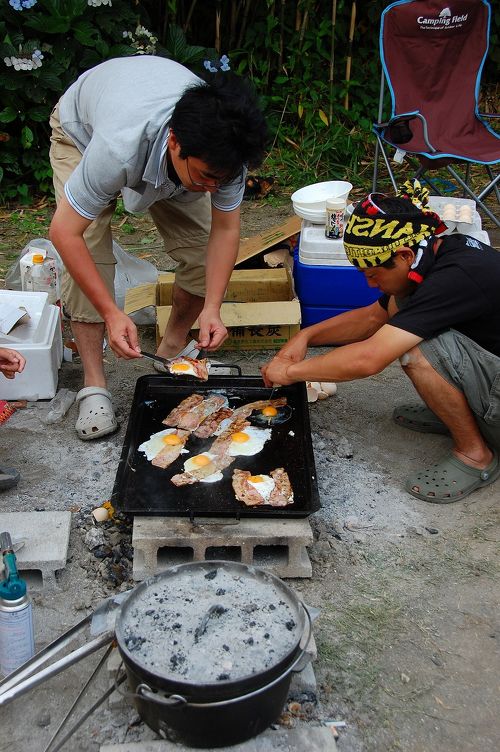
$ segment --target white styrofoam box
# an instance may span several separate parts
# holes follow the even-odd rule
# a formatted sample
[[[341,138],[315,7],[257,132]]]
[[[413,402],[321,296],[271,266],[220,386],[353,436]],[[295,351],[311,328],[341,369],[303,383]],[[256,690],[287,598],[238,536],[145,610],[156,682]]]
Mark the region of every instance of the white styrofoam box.
[[[447,204],[451,204],[455,209],[455,220],[443,220],[448,228],[447,234],[454,232],[466,234],[482,230],[481,218],[476,209],[476,202],[470,199],[439,196],[430,195],[428,199],[428,206],[442,218],[444,208]],[[458,222],[459,211],[462,206],[467,206],[471,209],[472,215],[472,223],[462,222]]]
[[[55,306],[46,304],[47,293],[19,292],[1,290],[0,299],[7,296],[19,296],[17,305],[24,305],[32,317],[28,324],[22,324],[15,328],[10,335],[0,335],[0,346],[15,349],[25,357],[26,364],[23,372],[11,380],[0,376],[0,399],[12,400],[23,399],[51,399],[57,392],[58,371],[62,362],[63,350],[60,309]]]
[[[349,266],[342,239],[334,239],[326,238],[324,226],[320,226],[305,220],[301,224],[301,230],[299,246],[299,258],[302,263],[312,265],[328,265]]]
[[[487,245],[491,245],[490,239],[488,233],[484,230],[478,230],[470,232],[472,231],[462,233],[468,236],[474,238]]]
[[[352,266],[347,258],[333,258],[311,257],[304,257],[299,251],[299,259],[301,263],[306,265],[323,266],[343,266],[347,267]]]
[[[47,323],[50,318],[50,307],[48,303],[48,294],[45,292],[35,292],[4,290],[0,290],[0,301],[14,307],[24,307],[29,315],[29,320],[13,329],[9,335],[0,334],[2,343],[6,346],[14,346],[18,343],[30,343],[43,342],[46,337],[46,331]]]

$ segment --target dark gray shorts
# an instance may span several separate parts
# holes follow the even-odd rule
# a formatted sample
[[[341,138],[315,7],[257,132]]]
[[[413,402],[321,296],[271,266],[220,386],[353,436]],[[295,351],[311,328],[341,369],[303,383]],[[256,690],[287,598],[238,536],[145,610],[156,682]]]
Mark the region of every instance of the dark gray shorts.
[[[477,420],[481,432],[488,444],[500,449],[500,358],[484,349],[468,337],[455,330],[451,329],[436,337],[422,342],[419,347],[423,355],[437,372],[451,384],[461,390]]]

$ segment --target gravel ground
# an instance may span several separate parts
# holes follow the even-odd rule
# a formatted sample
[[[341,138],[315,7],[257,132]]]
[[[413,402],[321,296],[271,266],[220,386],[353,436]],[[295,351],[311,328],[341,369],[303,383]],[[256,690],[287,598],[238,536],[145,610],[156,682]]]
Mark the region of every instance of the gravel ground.
[[[414,499],[403,490],[404,479],[414,468],[425,467],[450,448],[446,437],[412,433],[391,423],[392,406],[413,399],[413,389],[396,364],[375,377],[339,386],[337,395],[309,407],[322,508],[311,519],[315,540],[309,551],[313,564],[313,579],[289,581],[306,602],[322,610],[315,631],[319,654],[315,664],[320,704],[309,713],[312,720],[343,719],[347,724],[338,741],[339,752],[473,752],[495,752],[500,746],[500,729],[497,709],[500,642],[499,601],[499,483],[477,492],[463,502],[441,507]],[[1,494],[2,510],[71,510],[73,519],[68,564],[59,575],[57,592],[33,593],[37,647],[44,646],[82,618],[106,596],[130,586],[130,524],[124,519],[106,525],[100,559],[89,550],[90,510],[110,498],[136,379],[152,370],[148,362],[121,362],[106,354],[109,383],[122,424],[116,435],[95,442],[81,443],[74,434],[75,405],[61,423],[46,427],[39,419],[40,406],[17,412],[2,428],[0,439],[2,463],[20,468],[23,476],[18,488]],[[97,661],[93,656],[0,711],[0,751],[41,752]],[[97,752],[103,743],[157,738],[129,706],[109,708],[105,705],[79,730],[69,745],[79,752]],[[290,212],[252,204],[245,212],[245,223],[256,232],[279,221]],[[267,353],[225,354],[220,359],[241,364],[244,374],[256,374]],[[62,365],[59,386],[78,391],[82,372],[78,362]],[[109,684],[109,677],[101,673],[96,689],[88,693],[86,704]],[[140,332],[145,350],[154,347],[152,331]],[[298,720],[289,714],[286,722],[293,725]]]

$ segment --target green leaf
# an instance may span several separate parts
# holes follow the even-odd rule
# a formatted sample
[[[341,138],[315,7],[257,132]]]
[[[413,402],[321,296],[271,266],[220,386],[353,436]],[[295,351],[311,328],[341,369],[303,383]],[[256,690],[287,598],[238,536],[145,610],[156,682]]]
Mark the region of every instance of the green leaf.
[[[326,126],[329,126],[329,121],[328,117],[324,111],[320,109],[318,112],[320,119]]]
[[[7,123],[14,121],[18,116],[18,111],[11,107],[7,107],[0,111],[0,122]]]
[[[93,24],[85,20],[81,19],[74,26],[74,30],[75,38],[84,46],[93,47],[99,37],[99,33]]]
[[[27,149],[31,148],[34,139],[34,135],[32,130],[26,125],[21,131],[21,142],[24,148]]]

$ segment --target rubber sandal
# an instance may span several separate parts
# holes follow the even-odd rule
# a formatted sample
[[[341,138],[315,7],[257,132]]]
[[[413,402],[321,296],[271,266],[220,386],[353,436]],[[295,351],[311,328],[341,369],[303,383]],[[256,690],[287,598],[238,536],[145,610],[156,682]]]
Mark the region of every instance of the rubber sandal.
[[[112,433],[117,430],[118,424],[113,409],[111,399],[111,395],[108,390],[102,387],[85,387],[79,391],[76,397],[76,401],[79,405],[79,416],[75,426],[78,437],[83,440],[89,440],[98,438]]]
[[[444,504],[462,500],[474,491],[492,483],[500,476],[500,462],[497,452],[493,450],[493,459],[488,467],[482,470],[471,467],[462,462],[454,455],[448,456],[440,462],[433,465],[428,469],[420,471],[409,477],[405,483],[405,489],[415,497],[431,503]]]
[[[6,490],[15,487],[18,483],[21,477],[19,472],[15,468],[5,467],[0,467],[0,490]]]
[[[402,405],[394,409],[392,416],[394,422],[398,425],[411,430],[424,433],[431,433],[448,435],[449,431],[445,424],[425,405]]]
[[[171,359],[184,356],[189,357],[195,359],[199,353],[199,349],[195,340],[191,340],[178,354],[172,357]],[[153,366],[156,371],[160,373],[167,373],[166,367],[161,363],[153,361]]]

